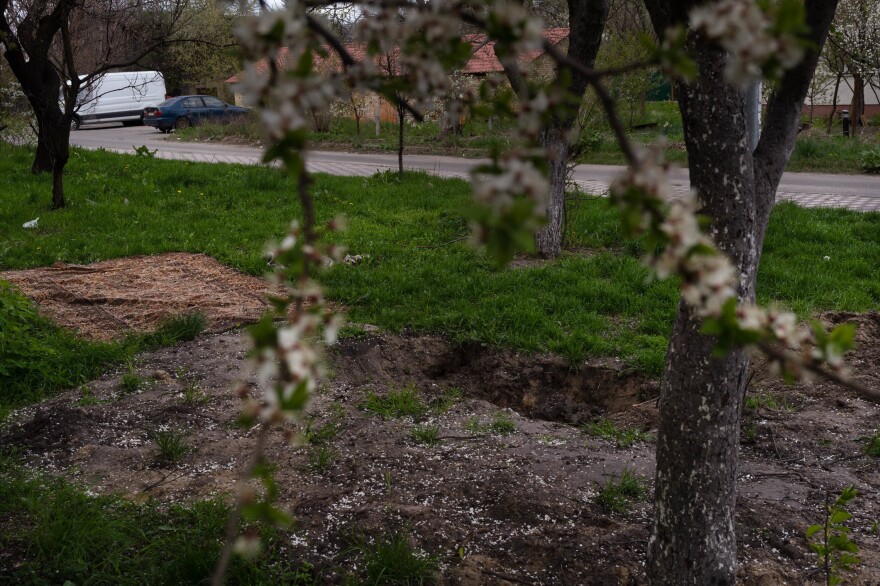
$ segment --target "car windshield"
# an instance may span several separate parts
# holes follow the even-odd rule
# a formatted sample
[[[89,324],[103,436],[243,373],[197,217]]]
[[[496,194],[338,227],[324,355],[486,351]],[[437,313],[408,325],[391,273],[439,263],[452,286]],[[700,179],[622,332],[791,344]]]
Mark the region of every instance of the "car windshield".
[[[177,102],[179,98],[172,98],[164,101],[159,104],[159,108],[164,107],[172,105]]]

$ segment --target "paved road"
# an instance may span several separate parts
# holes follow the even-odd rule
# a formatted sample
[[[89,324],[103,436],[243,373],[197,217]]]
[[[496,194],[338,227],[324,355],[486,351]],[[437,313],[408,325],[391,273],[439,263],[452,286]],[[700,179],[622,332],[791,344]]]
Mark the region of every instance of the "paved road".
[[[174,134],[165,135],[150,127],[121,127],[117,125],[103,125],[72,132],[70,143],[87,148],[100,148],[125,153],[133,153],[134,147],[144,145],[151,149],[158,149],[157,157],[169,159],[248,164],[260,164],[261,151],[255,148],[206,143],[190,143],[178,140]],[[806,207],[840,207],[863,211],[880,211],[880,178],[866,175],[851,175],[804,173],[785,173],[778,191],[779,200],[790,200]],[[396,155],[331,152],[314,152],[309,155],[308,167],[311,171],[347,176],[369,176],[378,171],[396,168]],[[478,160],[443,156],[405,155],[404,163],[407,168],[427,171],[441,176],[467,178],[469,171]],[[578,165],[573,177],[587,192],[602,193],[621,168],[607,165]],[[673,181],[678,189],[686,190],[689,186],[687,169],[676,169],[673,174]]]

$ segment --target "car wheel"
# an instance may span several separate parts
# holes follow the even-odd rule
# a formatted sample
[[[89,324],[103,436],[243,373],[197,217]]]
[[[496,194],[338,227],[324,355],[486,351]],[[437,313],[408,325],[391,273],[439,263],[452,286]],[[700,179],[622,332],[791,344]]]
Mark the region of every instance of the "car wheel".
[[[71,130],[77,130],[79,129],[81,125],[81,121],[79,117],[77,116],[73,116],[70,122],[70,126]]]
[[[190,121],[184,117],[180,117],[175,121],[174,126],[175,129],[178,130],[184,129],[190,127],[191,125]]]

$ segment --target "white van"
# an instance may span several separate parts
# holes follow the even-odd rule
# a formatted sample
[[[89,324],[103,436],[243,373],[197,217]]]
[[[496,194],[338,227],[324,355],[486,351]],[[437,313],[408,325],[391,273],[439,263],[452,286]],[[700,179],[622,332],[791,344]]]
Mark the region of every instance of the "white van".
[[[144,108],[157,106],[166,99],[166,88],[163,76],[158,71],[142,71],[138,72],[120,72],[106,73],[95,78],[79,91],[74,117],[71,121],[71,129],[77,129],[83,124],[97,123],[122,122],[125,126],[142,124]]]

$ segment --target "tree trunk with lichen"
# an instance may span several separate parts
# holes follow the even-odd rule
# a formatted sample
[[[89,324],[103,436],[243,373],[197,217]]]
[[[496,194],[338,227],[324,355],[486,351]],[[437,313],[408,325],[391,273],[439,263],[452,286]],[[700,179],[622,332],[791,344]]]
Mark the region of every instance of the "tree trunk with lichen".
[[[545,129],[542,134],[542,142],[548,157],[550,191],[547,209],[546,224],[536,231],[535,237],[536,251],[543,258],[555,258],[560,254],[564,240],[565,218],[565,192],[570,150],[570,145],[564,134],[564,130],[552,126]]]
[[[736,581],[736,543],[735,516],[740,424],[749,363],[748,353],[739,349],[719,358],[713,355],[716,340],[700,333],[701,321],[682,301],[671,334],[661,389],[655,496],[655,523],[649,546],[647,572],[650,585],[734,585]],[[677,85],[675,92],[682,115],[692,188],[698,190],[704,213],[713,220],[709,231],[721,250],[728,254],[740,275],[738,292],[741,302],[754,302],[757,270],[778,183],[793,148],[800,113],[819,54],[811,50],[804,61],[787,74],[770,99],[763,134],[753,154],[749,145],[744,93],[724,81],[725,53],[705,40],[693,35],[688,45],[699,66],[699,76],[691,83]],[[807,20],[815,46],[821,51],[836,7],[836,1],[806,0]],[[670,1],[648,3],[655,30],[661,34],[672,24],[687,22],[690,3]]]
[[[567,84],[568,103],[561,105],[542,131],[542,141],[548,156],[550,191],[546,213],[548,223],[535,233],[536,252],[543,258],[555,258],[560,254],[564,237],[565,197],[567,170],[572,153],[569,134],[577,118],[578,111],[588,84],[587,79],[579,73],[566,67],[560,67],[555,79],[556,84]],[[610,0],[568,0],[570,32],[567,57],[589,68],[593,67],[601,44],[602,36],[610,6]],[[502,60],[507,75],[515,89],[525,87],[522,78]]]

